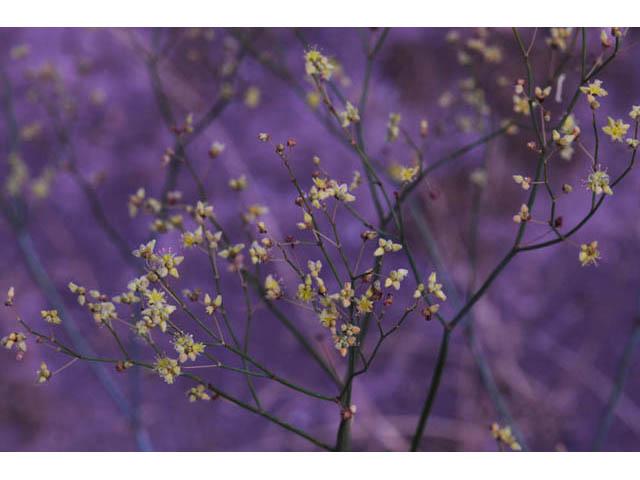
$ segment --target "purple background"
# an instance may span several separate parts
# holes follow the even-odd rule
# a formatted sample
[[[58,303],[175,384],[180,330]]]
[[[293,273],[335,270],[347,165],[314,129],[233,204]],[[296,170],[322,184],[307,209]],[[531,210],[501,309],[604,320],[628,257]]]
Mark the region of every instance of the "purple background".
[[[490,362],[499,387],[529,446],[535,450],[589,450],[610,390],[615,371],[636,316],[640,291],[637,174],[632,170],[585,228],[572,238],[579,244],[598,239],[603,258],[598,268],[579,266],[577,246],[566,243],[517,256],[473,309],[476,335]],[[131,37],[147,47],[153,43],[151,30],[90,29],[4,29],[0,31],[0,64],[13,88],[13,100],[19,127],[38,121],[43,129],[37,139],[21,144],[21,154],[33,178],[64,161],[69,151],[61,148],[41,103],[28,100],[36,81],[25,73],[51,62],[58,70],[75,113],[66,115],[81,175],[88,180],[105,175],[95,189],[108,217],[132,249],[148,237],[149,216],[128,217],[127,197],[142,185],[157,198],[167,171],[160,163],[165,149],[174,142],[160,115],[144,61],[132,46]],[[310,186],[311,157],[319,154],[326,169],[339,180],[350,182],[354,170],[363,171],[357,156],[332,136],[288,85],[247,54],[241,61],[235,87],[238,96],[187,150],[199,172],[212,162],[205,184],[219,219],[237,242],[244,241],[237,209],[256,202],[271,207],[265,220],[275,236],[300,235],[294,224],[300,216],[286,171],[270,147],[257,141],[258,132],[270,132],[276,142],[297,139],[292,163],[304,186]],[[431,131],[424,150],[427,165],[487,132],[461,98],[459,82],[471,73],[455,61],[456,48],[444,42],[445,29],[392,29],[375,62],[364,126],[368,152],[382,164],[412,162],[407,144],[384,142],[388,112],[402,112],[402,126],[417,138],[419,119],[428,117]],[[53,371],[67,359],[31,342],[26,357],[17,363],[12,352],[0,351],[0,450],[137,450],[131,430],[87,365],[79,362],[42,387],[34,387],[35,372],[43,358]],[[468,174],[486,159],[490,178],[481,205],[478,281],[482,281],[511,246],[517,228],[510,219],[527,197],[511,179],[513,173],[533,175],[538,157],[526,148],[534,133],[526,129],[475,149],[434,173],[412,196],[435,235],[445,264],[460,290],[466,288],[469,274],[469,223],[473,191]],[[60,170],[45,201],[28,195],[29,230],[37,251],[77,325],[95,350],[107,356],[118,354],[107,331],[98,328],[65,287],[69,280],[116,295],[135,274],[95,222],[82,191],[67,172]],[[130,401],[138,383],[141,420],[156,450],[308,450],[313,445],[225,401],[188,403],[184,393],[191,383],[181,378],[173,387],[148,372],[118,374],[108,365],[108,371]],[[358,408],[353,429],[354,450],[407,450],[437,354],[442,328],[415,315],[386,342],[368,374],[356,380],[353,399]],[[488,397],[461,329],[455,331],[443,380],[422,444],[423,450],[496,450],[487,426],[500,418]],[[202,31],[176,29],[159,33],[159,41],[175,44],[159,64],[160,76],[179,125],[190,111],[199,119],[221,91],[216,72],[225,59],[228,31],[214,28],[212,39]],[[251,352],[277,373],[328,394],[336,393],[324,373],[307,357],[291,335],[264,308],[255,313]],[[1,216],[0,292],[16,287],[15,309],[1,309],[0,337],[15,329],[16,314],[40,327],[39,310],[50,306],[28,271],[10,224]],[[337,406],[295,394],[272,382],[255,381],[266,409],[331,443],[340,417]],[[619,55],[599,77],[609,92],[597,114],[601,126],[609,115],[631,122],[626,113],[640,101],[636,32],[631,30]],[[493,29],[488,40],[504,49],[499,66],[477,66],[495,122],[512,115],[512,86],[497,86],[499,74],[513,82],[526,74],[510,29]],[[352,84],[342,89],[353,102],[359,98],[365,63],[358,29],[303,29],[307,39],[340,61]],[[640,449],[640,386],[635,358],[605,448],[612,450]],[[551,162],[554,187],[571,182],[575,191],[557,206],[567,225],[574,225],[588,209],[590,197],[581,184],[588,172],[588,159],[578,148],[571,163],[554,156]],[[303,47],[289,28],[253,32],[257,49],[281,56],[297,84],[311,90],[304,77]],[[345,364],[314,317],[284,306],[301,330],[339,366]],[[188,252],[177,287],[214,289],[201,255]],[[629,150],[601,135],[601,161],[614,176],[627,166]],[[547,80],[551,54],[543,41],[549,29],[539,29],[532,52],[536,81]],[[424,275],[435,269],[408,209],[405,213],[409,239]],[[213,371],[208,379],[248,401],[249,397],[243,378],[234,372]],[[339,217],[342,240],[355,258],[362,226],[342,213]],[[575,86],[580,64],[570,61],[562,107],[548,100],[556,120]],[[225,296],[242,332],[244,304],[237,281]],[[580,98],[576,109],[587,149],[593,146],[587,102]],[[8,171],[7,124],[3,115],[0,127],[2,183]],[[357,191],[357,209],[370,219],[375,218],[366,184]],[[177,182],[185,200],[194,204],[198,194],[185,170]],[[261,88],[261,105],[251,110],[242,102],[243,92],[251,85]],[[227,186],[228,179],[246,173],[251,188],[239,195]],[[477,131],[460,134],[454,119],[471,114]],[[600,54],[599,30],[589,29],[589,60]],[[289,291],[295,290],[294,278],[277,263],[263,270],[285,277]],[[211,162],[206,153],[214,139],[227,145],[223,154]],[[31,53],[22,60],[10,59],[11,47],[29,44]],[[438,106],[437,98],[449,89],[457,100],[449,110]],[[161,237],[160,244],[179,249],[176,233]],[[548,202],[541,191],[538,216],[546,220]],[[525,242],[545,231],[542,225],[530,226]],[[94,91],[104,92],[105,102],[94,106],[89,99]],[[457,312],[449,301],[441,311],[448,320]],[[153,359],[152,352],[140,345],[140,358]],[[404,257],[398,254],[395,266],[407,266]],[[458,29],[465,40],[475,31]],[[407,300],[399,294],[397,314]],[[525,43],[533,30],[523,29]]]

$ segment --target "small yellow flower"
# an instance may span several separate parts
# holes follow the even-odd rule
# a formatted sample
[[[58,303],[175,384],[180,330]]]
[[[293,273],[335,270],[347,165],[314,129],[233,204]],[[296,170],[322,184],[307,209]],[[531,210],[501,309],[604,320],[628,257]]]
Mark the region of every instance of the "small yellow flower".
[[[335,348],[338,349],[343,357],[347,355],[348,349],[356,344],[356,336],[361,332],[360,328],[354,325],[349,323],[350,324],[343,324],[341,327],[341,335],[334,335]]]
[[[398,139],[400,131],[399,126],[401,119],[401,114],[397,113],[390,113],[387,125],[387,138],[386,136],[387,141],[394,141]]]
[[[177,256],[172,253],[164,253],[159,259],[156,266],[155,270],[158,275],[163,278],[170,275],[176,278],[179,278],[177,267],[184,260],[184,256]]]
[[[631,117],[633,119],[638,119],[640,116],[640,105],[636,106],[632,106],[632,110],[629,113],[629,117]]]
[[[52,374],[49,370],[45,362],[41,362],[40,368],[37,372],[37,378],[36,382],[37,384],[41,384],[47,381],[51,378]]]
[[[571,134],[565,135],[561,135],[557,130],[553,130],[552,133],[553,139],[555,143],[561,147],[566,147],[570,145],[574,140],[575,139],[575,135]]]
[[[135,217],[139,209],[142,205],[144,201],[145,197],[145,188],[139,188],[135,194],[130,196],[128,205],[130,217]]]
[[[512,177],[516,183],[520,185],[521,186],[523,190],[528,190],[532,181],[533,180],[529,177],[525,177],[521,175],[513,175]]]
[[[534,92],[538,100],[542,102],[544,99],[550,95],[552,89],[551,86],[549,86],[543,89],[541,87],[537,86],[536,85]]]
[[[60,317],[59,319],[57,310],[43,310],[40,312],[42,317],[46,322],[51,324],[58,325],[62,323]]]
[[[324,80],[329,80],[335,67],[328,59],[327,57],[321,54],[318,50],[312,49],[305,53],[305,70],[307,75],[312,76],[317,75]]]
[[[419,170],[419,165],[414,167],[401,167],[398,173],[398,177],[401,182],[412,182],[415,178]]]
[[[546,43],[553,48],[563,51],[567,48],[567,40],[570,36],[572,31],[572,27],[557,27],[555,28],[551,28],[550,31],[551,36],[546,39]]]
[[[385,281],[385,287],[387,288],[391,286],[396,290],[400,290],[400,285],[401,283],[408,273],[408,270],[404,269],[394,270],[390,271],[388,276]]]
[[[218,254],[220,257],[225,258],[229,258],[233,259],[235,257],[244,249],[245,245],[241,243],[229,247],[226,249],[221,250]]]
[[[586,266],[590,264],[597,265],[597,261],[601,258],[601,254],[597,248],[598,246],[598,241],[593,241],[588,244],[584,244],[580,245],[579,260],[582,266]]]
[[[609,185],[609,175],[598,167],[598,169],[590,173],[587,179],[587,189],[593,191],[597,195],[604,193],[608,195],[612,195],[613,194],[612,190]]]
[[[302,230],[313,229],[314,225],[313,224],[313,219],[311,215],[307,212],[305,210],[303,213],[303,222],[299,222],[296,224],[298,229]]]
[[[349,191],[352,191],[356,189],[359,185],[363,183],[363,181],[361,175],[359,171],[354,171],[354,174],[353,179],[350,185],[349,186]]]
[[[198,223],[202,224],[206,219],[212,217],[214,208],[206,202],[198,201],[196,205],[195,212],[195,218]]]
[[[316,294],[312,287],[312,280],[311,275],[306,275],[304,283],[299,284],[297,293],[296,298],[300,300],[304,303],[307,303],[312,301]]]
[[[442,289],[442,284],[436,283],[437,279],[436,273],[432,272],[428,279],[427,292],[434,295],[443,301],[447,301],[447,297]]]
[[[9,350],[15,346],[16,349],[23,352],[27,352],[26,338],[27,338],[25,334],[18,332],[11,332],[8,336],[4,337],[0,340],[0,345],[5,348]]]
[[[206,389],[204,385],[200,384],[195,387],[193,387],[186,392],[190,402],[194,402],[198,400],[206,401],[211,400],[211,396],[206,393]]]
[[[355,301],[357,309],[359,313],[369,313],[373,311],[373,303],[369,297],[363,294],[360,298]]]
[[[607,117],[608,125],[603,127],[602,126],[602,130],[611,137],[612,141],[616,141],[622,142],[623,138],[622,138],[626,133],[629,128],[630,124],[624,124],[622,119],[615,120],[611,117]]]
[[[512,450],[517,451],[523,450],[521,446],[513,435],[509,426],[502,428],[496,423],[492,423],[491,430],[493,436],[495,440],[502,444],[509,446]]]
[[[573,113],[568,115],[564,121],[560,129],[561,133],[568,135],[573,135],[577,136],[580,132],[580,129],[577,124]]]
[[[525,204],[521,204],[521,208],[519,213],[513,216],[513,221],[517,223],[527,222],[531,219],[531,215],[530,215],[528,206]]]
[[[388,252],[396,252],[402,249],[402,245],[394,243],[393,241],[386,239],[380,238],[378,241],[378,248],[374,252],[374,256],[381,256]]]
[[[154,239],[146,244],[142,244],[138,249],[133,251],[133,255],[140,258],[148,259],[153,256],[156,240]]]
[[[213,301],[210,296],[207,292],[204,298],[204,302],[206,307],[206,311],[209,315],[213,315],[213,314],[222,304],[222,296],[219,294]]]
[[[181,364],[188,360],[195,361],[198,355],[204,352],[206,346],[202,343],[194,342],[192,334],[185,334],[176,337],[173,342],[174,348],[179,355],[178,359]]]
[[[530,115],[530,107],[529,100],[523,96],[517,95],[513,95],[513,111],[516,113],[520,113],[524,115]]]
[[[602,81],[598,80],[594,80],[594,82],[589,83],[588,86],[584,86],[580,87],[580,90],[587,95],[590,95],[594,97],[602,97],[608,95],[607,91],[601,87]]]
[[[181,368],[177,360],[166,357],[159,357],[156,361],[154,369],[165,381],[166,383],[171,384],[174,382],[175,378],[181,374]]]
[[[266,291],[266,298],[270,300],[275,300],[281,297],[283,293],[279,283],[273,276],[270,274],[266,277],[264,287]]]
[[[267,250],[263,247],[256,241],[253,241],[249,250],[251,258],[253,264],[265,263],[269,259]]]
[[[351,304],[351,302],[354,297],[355,293],[352,287],[351,282],[345,282],[343,287],[337,297],[341,300],[343,307],[348,308]]]
[[[342,127],[344,128],[348,127],[352,123],[356,123],[360,121],[359,113],[357,108],[352,105],[348,100],[346,103],[346,111],[340,112],[340,117],[342,120]]]
[[[339,314],[335,311],[335,307],[330,309],[324,309],[320,312],[319,317],[321,323],[323,327],[331,329],[333,331],[335,328],[336,322]]]
[[[196,230],[192,232],[188,231],[184,232],[181,237],[183,246],[186,248],[191,248],[202,243],[203,239],[203,233],[202,235],[203,229],[201,224]]]
[[[248,187],[248,183],[246,179],[246,175],[242,174],[241,176],[236,179],[230,179],[229,184],[229,186],[233,189],[237,191],[241,191],[246,189]]]

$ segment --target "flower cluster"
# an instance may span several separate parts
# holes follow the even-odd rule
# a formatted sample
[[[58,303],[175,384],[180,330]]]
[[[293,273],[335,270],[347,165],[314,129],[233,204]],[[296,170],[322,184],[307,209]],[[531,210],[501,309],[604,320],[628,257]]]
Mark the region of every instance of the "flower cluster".
[[[584,244],[580,245],[579,260],[582,266],[586,266],[590,264],[597,265],[597,262],[601,257],[600,253],[598,249],[598,241],[593,241],[588,244]]]
[[[382,256],[386,253],[391,252],[396,252],[402,249],[402,245],[395,243],[391,240],[380,238],[378,241],[378,248],[374,252],[374,256]]]
[[[322,207],[321,201],[331,198],[344,202],[351,202],[355,201],[355,196],[348,192],[350,189],[345,182],[341,184],[335,180],[317,176],[313,178],[313,185],[309,191],[307,197],[313,206],[318,209]]]
[[[191,388],[187,391],[187,395],[190,403],[196,402],[197,400],[201,400],[206,401],[211,400],[211,396],[206,392],[206,386],[200,384]]]
[[[505,445],[509,446],[512,450],[517,451],[523,450],[521,446],[517,441],[511,431],[511,426],[506,426],[502,428],[496,423],[491,424],[491,431],[494,439],[501,445]]]
[[[167,357],[157,357],[155,364],[154,369],[166,383],[173,384],[176,377],[178,377],[181,373],[181,368],[178,362],[178,360]]]
[[[399,125],[402,117],[400,113],[390,113],[387,125],[387,135],[386,137],[387,141],[394,141],[398,139],[400,131]]]
[[[136,323],[136,329],[138,334],[142,336],[147,334],[150,328],[159,327],[162,332],[166,331],[170,315],[176,310],[176,306],[169,304],[165,297],[165,293],[154,288],[155,289],[146,289],[142,292],[146,301],[146,307],[142,311],[142,319]]]
[[[194,342],[192,334],[183,334],[174,338],[173,344],[175,349],[179,356],[178,359],[181,364],[188,360],[195,361],[198,355],[202,354],[205,349],[205,344],[198,342]]]
[[[595,170],[590,173],[587,179],[587,189],[592,191],[597,195],[604,193],[608,195],[613,195],[613,192],[609,185],[610,180],[609,175],[598,166]]]
[[[37,372],[37,377],[36,382],[37,384],[41,384],[47,381],[51,378],[52,374],[48,368],[46,363],[45,362],[41,362],[40,368]]]
[[[306,52],[304,57],[305,59],[305,71],[308,76],[317,76],[324,80],[329,80],[331,77],[335,67],[330,60],[315,49],[313,49]]]
[[[57,310],[43,310],[40,312],[41,316],[46,322],[51,324],[58,325],[62,323],[61,319],[59,318]]]
[[[25,334],[18,332],[12,332],[7,336],[3,337],[0,341],[0,345],[5,348],[9,350],[15,347],[15,349],[19,351],[26,352],[27,350],[26,338],[27,338]]]
[[[354,346],[356,343],[356,337],[361,331],[360,327],[354,325],[350,323],[341,325],[341,331],[339,335],[334,335],[333,340],[334,340],[335,348],[340,351],[341,355],[345,357],[348,351],[348,348]]]

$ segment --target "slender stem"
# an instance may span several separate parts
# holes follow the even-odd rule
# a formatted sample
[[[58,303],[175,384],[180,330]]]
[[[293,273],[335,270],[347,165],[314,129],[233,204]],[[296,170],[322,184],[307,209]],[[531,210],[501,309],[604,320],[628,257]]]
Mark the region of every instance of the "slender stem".
[[[419,450],[420,444],[435,397],[438,391],[447,356],[450,339],[450,330],[444,328],[441,342],[436,363],[429,386],[428,391],[416,429],[412,439],[410,450],[415,452]]]
[[[604,446],[610,429],[617,404],[624,389],[634,355],[640,342],[640,318],[636,318],[632,329],[626,341],[623,353],[617,368],[609,398],[602,415],[599,424],[592,448],[595,451],[600,451]]]

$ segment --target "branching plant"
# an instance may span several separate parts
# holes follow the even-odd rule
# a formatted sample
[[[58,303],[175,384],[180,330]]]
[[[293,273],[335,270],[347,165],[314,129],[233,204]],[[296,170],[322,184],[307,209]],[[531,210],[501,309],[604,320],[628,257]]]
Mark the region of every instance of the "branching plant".
[[[504,48],[492,42],[491,32],[481,28],[464,40],[456,30],[446,34],[470,76],[462,85],[460,95],[474,116],[456,119],[461,131],[479,125],[480,137],[433,161],[426,153],[431,133],[428,120],[406,128],[399,113],[389,113],[385,138],[390,145],[405,143],[413,154],[411,163],[388,166],[367,144],[368,97],[375,62],[391,34],[389,29],[362,30],[365,72],[359,98],[351,102],[341,89],[346,77],[343,67],[297,29],[294,33],[304,51],[296,73],[288,70],[283,60],[263,53],[256,39],[266,32],[231,29],[235,44],[220,72],[220,95],[200,118],[190,115],[180,122],[163,85],[159,65],[178,40],[155,31],[149,48],[130,31],[123,36],[146,65],[158,108],[174,142],[164,153],[165,182],[162,187],[142,186],[130,196],[127,207],[131,216],[149,215],[152,237],[127,240],[110,221],[93,184],[82,176],[73,144],[72,119],[64,117],[61,106],[68,97],[56,72],[40,73],[38,97],[54,129],[65,168],[82,191],[93,216],[126,264],[136,272],[120,292],[106,292],[69,278],[68,292],[114,343],[118,354],[105,356],[93,352],[77,331],[55,286],[41,266],[28,238],[26,183],[8,76],[3,75],[10,170],[1,204],[29,268],[49,302],[37,320],[18,317],[16,328],[2,339],[2,345],[24,356],[29,338],[67,357],[55,371],[42,361],[36,382],[43,385],[79,361],[112,365],[118,373],[148,369],[170,385],[180,385],[190,402],[224,399],[283,428],[324,450],[349,451],[352,425],[357,417],[352,386],[368,373],[389,338],[407,322],[425,319],[429,336],[439,323],[441,342],[427,384],[409,447],[419,451],[445,373],[451,338],[462,325],[481,378],[502,420],[490,428],[499,448],[526,449],[529,445],[512,416],[474,332],[473,308],[517,255],[562,243],[571,245],[582,266],[596,265],[601,256],[597,239],[577,244],[573,239],[633,168],[639,142],[640,105],[631,107],[632,126],[622,118],[601,118],[597,111],[608,94],[598,76],[621,51],[627,31],[616,28],[600,32],[600,52],[590,61],[587,29],[556,28],[546,39],[534,28],[526,42],[516,28],[511,32],[521,58],[523,77],[514,82],[498,79],[512,94],[514,119],[495,115],[500,99],[487,97],[483,70],[501,62]],[[303,99],[332,139],[337,139],[361,166],[353,175],[332,175],[318,156],[305,159],[296,140],[255,132],[264,149],[264,162],[271,162],[291,184],[290,198],[298,210],[298,220],[288,222],[295,234],[282,235],[264,216],[277,205],[242,204],[242,192],[250,187],[244,175],[228,181],[242,209],[235,225],[226,225],[206,181],[212,167],[225,153],[225,144],[215,141],[208,152],[196,151],[191,145],[234,99],[234,83],[240,63],[247,56],[279,78]],[[485,166],[470,173],[473,195],[469,260],[471,274],[465,285],[455,284],[415,198],[429,184],[432,173],[478,147],[485,147]],[[531,171],[513,172],[514,188],[525,190],[526,198],[514,210],[514,242],[487,276],[479,282],[477,238],[482,194],[488,186],[486,169],[492,140],[522,131],[528,136],[522,143],[522,154],[536,153],[537,163]],[[252,327],[270,317],[293,336],[318,370],[325,375],[331,387],[320,391],[267,365],[255,351]],[[267,381],[336,410],[335,436],[331,439],[298,427],[264,407],[260,391]],[[571,158],[577,149],[590,159],[582,187],[553,177],[554,162]],[[563,198],[588,190],[586,214],[576,223],[566,227],[562,216]],[[621,367],[620,388],[612,393],[596,442],[601,447],[638,334],[634,327]],[[604,135],[628,149],[629,160],[624,169],[600,158],[599,147]],[[236,377],[246,390],[243,394],[230,393],[210,378],[213,369]],[[103,373],[104,382],[140,437],[141,421]],[[336,351],[320,351],[301,321],[316,318],[316,333],[328,336]],[[543,48],[552,52],[555,66],[547,75],[534,71],[532,56]],[[183,276],[184,259],[201,259],[208,271],[206,278]],[[581,101],[591,108],[591,126],[583,132],[573,111]],[[181,173],[193,183],[197,196],[189,199],[175,188]],[[557,106],[571,80],[576,84],[567,106],[554,108],[548,99],[556,93]],[[416,250],[426,251],[434,269],[425,270]],[[410,237],[408,216],[412,218],[424,244]],[[446,319],[441,306],[447,301],[455,313]],[[16,292],[11,288],[6,304],[11,309]],[[570,78],[577,60],[578,78]],[[68,339],[57,330],[66,326]],[[439,101],[451,102],[451,92]]]

